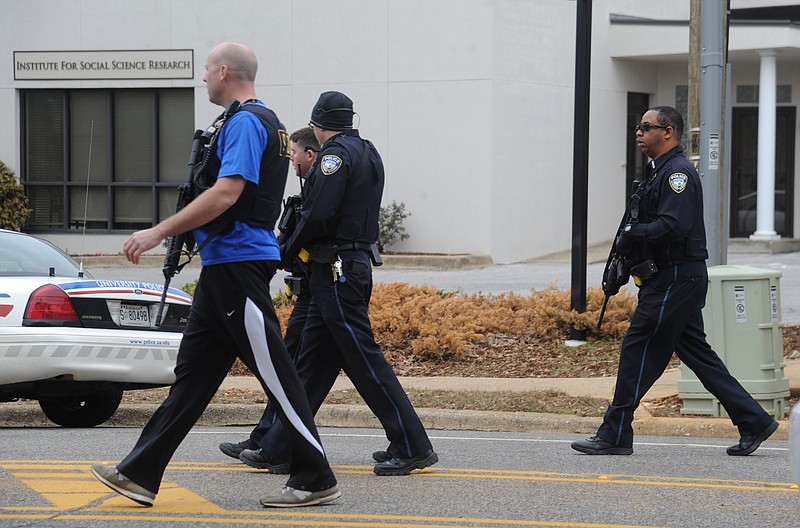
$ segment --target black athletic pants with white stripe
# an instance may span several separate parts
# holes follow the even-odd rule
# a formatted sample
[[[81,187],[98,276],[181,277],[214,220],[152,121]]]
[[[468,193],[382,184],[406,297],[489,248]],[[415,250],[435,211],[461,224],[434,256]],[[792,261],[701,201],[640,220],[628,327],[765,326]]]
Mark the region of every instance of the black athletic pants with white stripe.
[[[203,267],[177,358],[176,379],[167,398],[148,422],[132,452],[117,467],[122,474],[154,493],[158,492],[165,468],[177,448],[204,411],[238,356],[260,381],[286,429],[292,452],[291,473],[287,485],[297,489],[316,491],[329,488],[337,483],[325,456],[303,386],[283,343],[269,288],[269,281],[275,274],[277,261],[248,261]]]
[[[283,342],[292,360],[294,361],[299,350],[302,332],[306,321],[310,299],[310,293],[304,293],[296,298],[294,307],[288,321]],[[253,430],[250,435],[250,445],[252,449],[258,449],[269,428],[276,424],[278,420],[271,400],[266,407],[264,412],[258,424]]]
[[[372,269],[369,254],[361,250],[341,250],[339,255],[343,263],[343,279],[334,283],[331,264],[310,262],[310,282],[311,300],[296,362],[297,369],[304,384],[311,407],[316,412],[324,401],[342,368],[370,409],[379,420],[390,443],[387,449],[392,455],[403,458],[417,456],[433,448],[421,422],[391,366],[386,360],[380,347],[375,341],[368,312],[372,288]],[[288,455],[281,427],[270,427],[260,444],[264,453],[279,461],[285,460]]]
[[[680,360],[695,373],[705,388],[718,399],[742,435],[761,433],[772,423],[773,419],[752,397],[730,373],[722,361],[707,342],[703,324],[702,309],[705,303],[709,279],[705,261],[694,261],[667,267],[659,271],[655,277],[640,288],[637,307],[631,321],[629,329],[623,340],[613,401],[605,414],[603,423],[597,432],[597,437],[622,447],[633,447],[633,415],[642,398],[666,369],[674,351]]]

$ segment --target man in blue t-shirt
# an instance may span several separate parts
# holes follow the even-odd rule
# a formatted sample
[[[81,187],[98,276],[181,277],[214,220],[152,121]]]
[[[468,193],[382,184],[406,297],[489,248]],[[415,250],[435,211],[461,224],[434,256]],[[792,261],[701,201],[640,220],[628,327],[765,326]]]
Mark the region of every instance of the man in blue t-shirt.
[[[152,506],[168,463],[181,441],[200,417],[238,356],[260,381],[290,437],[292,457],[289,480],[281,490],[261,498],[262,505],[272,507],[308,506],[333,501],[342,495],[325,455],[304,390],[281,336],[268,285],[281,259],[273,228],[277,218],[288,170],[290,144],[284,128],[273,112],[255,97],[254,83],[258,63],[253,52],[241,43],[222,43],[208,54],[204,79],[211,102],[227,108],[232,101],[243,101],[238,112],[223,116],[214,123],[216,131],[209,144],[205,190],[183,209],[155,226],[132,234],[123,247],[127,259],[138,265],[142,253],[159,245],[165,238],[193,230],[204,263],[177,358],[176,379],[166,400],[149,420],[131,453],[115,467],[96,463],[91,470],[99,480],[117,492],[145,506]]]

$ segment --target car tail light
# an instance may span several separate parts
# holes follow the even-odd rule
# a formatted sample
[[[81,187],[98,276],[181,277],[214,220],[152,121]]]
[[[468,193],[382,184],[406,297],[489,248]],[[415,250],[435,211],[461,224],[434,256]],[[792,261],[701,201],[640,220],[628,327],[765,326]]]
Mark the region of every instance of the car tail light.
[[[39,320],[78,321],[78,316],[67,294],[60,288],[52,284],[49,284],[36,289],[31,296],[24,315],[25,319]]]

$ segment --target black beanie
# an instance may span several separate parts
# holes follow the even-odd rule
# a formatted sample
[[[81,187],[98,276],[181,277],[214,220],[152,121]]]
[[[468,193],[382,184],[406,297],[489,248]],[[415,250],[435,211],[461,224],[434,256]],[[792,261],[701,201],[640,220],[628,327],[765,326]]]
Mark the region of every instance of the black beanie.
[[[343,93],[334,91],[329,91],[321,94],[311,113],[310,124],[326,130],[335,131],[340,131],[352,129],[353,115],[354,113],[352,100]]]

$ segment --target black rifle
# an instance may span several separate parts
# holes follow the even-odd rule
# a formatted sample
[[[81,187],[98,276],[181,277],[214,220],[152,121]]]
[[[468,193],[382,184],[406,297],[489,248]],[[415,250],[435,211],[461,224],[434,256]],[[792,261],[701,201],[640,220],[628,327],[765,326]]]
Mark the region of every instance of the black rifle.
[[[626,266],[625,258],[629,252],[621,253],[617,242],[623,230],[627,225],[638,222],[639,205],[644,189],[654,175],[645,182],[634,180],[633,185],[637,187],[630,198],[618,228],[614,236],[602,277],[601,286],[605,296],[597,324],[596,331],[600,330],[604,316],[610,297],[615,296],[630,279],[629,271]]]
[[[624,256],[620,255],[616,245],[617,239],[621,231],[627,223],[628,219],[628,213],[627,209],[613,240],[602,278],[601,286],[605,296],[598,320],[596,330],[600,330],[604,316],[610,297],[617,294],[622,286],[628,282],[629,278],[625,270]]]
[[[283,205],[283,211],[278,223],[278,234],[277,239],[280,244],[284,243],[290,238],[299,222],[301,213],[303,199],[301,195],[293,195],[285,198]]]
[[[207,168],[220,130],[225,121],[239,109],[240,105],[239,101],[233,100],[222,115],[217,118],[211,126],[204,131],[199,129],[195,131],[188,166],[189,166],[187,179],[178,188],[178,196],[176,208],[176,213],[180,211],[204,190],[198,187],[198,179],[203,176]],[[160,327],[169,286],[172,278],[180,272],[203,247],[195,248],[195,239],[193,231],[189,231],[167,238],[166,251],[162,270],[165,278],[165,282],[157,313],[155,327]],[[203,243],[204,247],[216,233],[208,236]],[[186,255],[187,261],[180,263],[181,255]]]
[[[639,251],[634,260],[642,260],[636,267],[630,267],[629,257],[634,257],[631,253],[633,249],[629,243],[626,247],[620,248],[618,242],[624,230],[639,221],[639,213],[640,203],[646,188],[656,177],[657,173],[654,169],[654,162],[650,161],[650,167],[651,173],[645,181],[634,180],[633,185],[635,189],[630,198],[618,229],[615,235],[602,277],[602,287],[605,297],[598,320],[596,330],[600,330],[602,322],[610,297],[617,294],[623,285],[627,284],[633,273],[637,282],[637,286],[654,275],[657,271],[655,263],[646,249]]]

